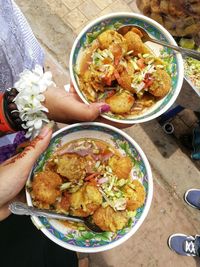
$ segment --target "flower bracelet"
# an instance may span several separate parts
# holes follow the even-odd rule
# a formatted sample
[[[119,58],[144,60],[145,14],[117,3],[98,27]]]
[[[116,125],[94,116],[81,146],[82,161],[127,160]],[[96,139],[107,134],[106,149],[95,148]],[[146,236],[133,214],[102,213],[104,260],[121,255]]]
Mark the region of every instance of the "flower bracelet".
[[[4,118],[5,123],[4,127],[0,127],[0,131],[8,131],[12,132],[17,130],[24,129],[26,130],[26,137],[32,137],[36,136],[39,132],[43,124],[49,122],[46,114],[49,110],[41,104],[45,99],[44,93],[48,87],[55,84],[52,80],[52,75],[49,71],[44,73],[43,69],[40,65],[36,65],[33,71],[28,70],[24,70],[20,75],[20,80],[13,85],[16,88],[8,89],[4,95],[3,99],[3,103],[4,108],[3,113],[1,110],[1,115],[0,119]]]

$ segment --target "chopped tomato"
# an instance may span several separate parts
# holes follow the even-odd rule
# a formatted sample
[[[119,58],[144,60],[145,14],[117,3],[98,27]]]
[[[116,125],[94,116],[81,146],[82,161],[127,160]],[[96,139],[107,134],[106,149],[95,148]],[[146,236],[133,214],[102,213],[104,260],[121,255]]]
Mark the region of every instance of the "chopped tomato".
[[[111,90],[107,92],[107,97],[110,97],[114,95],[115,94],[115,90]]]
[[[145,85],[145,88],[150,87],[153,83],[153,79],[151,73],[146,73],[144,81]]]
[[[153,80],[152,79],[150,80],[144,81],[145,85],[145,88],[149,87],[153,84]]]
[[[121,82],[121,78],[118,72],[118,71],[115,70],[114,75],[114,76],[118,82],[120,85],[122,81]]]
[[[118,65],[120,60],[122,57],[122,47],[121,49],[120,45],[116,44],[114,44],[111,49],[112,52],[114,56],[114,64],[117,65]]]
[[[137,64],[140,69],[143,69],[145,66],[145,62],[143,58],[141,58],[137,60]]]
[[[96,178],[99,174],[100,173],[95,173],[91,174],[85,178],[85,181],[90,181]]]
[[[120,61],[121,57],[122,56],[115,56],[114,63],[116,65],[118,65]]]
[[[105,76],[103,79],[103,81],[106,85],[110,86],[112,82],[112,76]]]
[[[103,61],[104,64],[112,64],[112,60],[109,58],[105,58]]]
[[[152,74],[150,73],[146,73],[145,76],[145,80],[147,80],[151,78],[152,76]]]

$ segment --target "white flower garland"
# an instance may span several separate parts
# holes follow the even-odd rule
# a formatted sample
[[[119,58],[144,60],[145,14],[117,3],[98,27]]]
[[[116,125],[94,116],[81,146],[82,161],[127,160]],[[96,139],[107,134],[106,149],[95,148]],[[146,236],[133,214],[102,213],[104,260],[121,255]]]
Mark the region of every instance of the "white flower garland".
[[[40,65],[36,65],[33,71],[28,70],[24,70],[20,75],[20,79],[16,82],[14,86],[17,90],[20,93],[15,97],[14,101],[17,106],[20,118],[23,122],[22,127],[27,130],[26,137],[36,136],[39,132],[43,124],[49,122],[48,118],[44,112],[48,112],[48,109],[41,104],[45,101],[45,97],[43,94],[48,87],[56,84],[52,80],[52,75],[50,71],[43,73],[43,69]]]

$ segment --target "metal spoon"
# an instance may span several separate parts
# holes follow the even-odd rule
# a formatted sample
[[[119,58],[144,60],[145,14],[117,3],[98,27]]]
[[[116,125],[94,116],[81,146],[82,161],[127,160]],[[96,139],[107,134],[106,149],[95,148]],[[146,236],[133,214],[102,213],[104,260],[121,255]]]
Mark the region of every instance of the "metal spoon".
[[[103,232],[98,226],[90,222],[89,217],[84,217],[70,216],[63,214],[57,213],[49,210],[43,209],[38,209],[34,207],[30,206],[27,205],[21,202],[14,202],[9,205],[9,209],[13,214],[20,215],[27,215],[41,217],[51,218],[53,219],[66,220],[74,222],[82,223],[90,230],[94,232],[99,233]]]
[[[172,45],[167,43],[153,38],[148,35],[148,34],[143,28],[136,25],[125,25],[121,27],[116,31],[122,35],[124,35],[133,28],[133,27],[138,29],[139,30],[140,30],[143,35],[141,38],[143,42],[145,42],[150,41],[167,47],[177,51],[181,53],[183,56],[184,57],[190,57],[194,58],[198,60],[200,60],[200,52],[194,50],[182,48],[182,47]]]

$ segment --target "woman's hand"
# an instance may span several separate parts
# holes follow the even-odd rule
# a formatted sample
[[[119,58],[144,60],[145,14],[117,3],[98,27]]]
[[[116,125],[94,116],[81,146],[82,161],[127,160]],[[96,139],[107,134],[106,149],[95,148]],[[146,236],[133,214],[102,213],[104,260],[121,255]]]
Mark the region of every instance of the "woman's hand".
[[[48,90],[44,93],[45,99],[44,105],[48,108],[49,112],[47,115],[49,119],[51,119],[57,122],[69,123],[79,121],[92,121],[96,119],[100,114],[100,113],[109,111],[110,109],[109,105],[102,103],[95,103],[88,105],[83,103],[77,94],[73,86],[71,84],[69,93],[63,89],[52,87],[48,88]]]
[[[9,203],[13,201],[17,197],[24,186],[26,182],[28,176],[35,162],[40,155],[47,147],[51,139],[53,123],[50,123],[42,129],[40,134],[34,139],[30,142],[29,146],[26,147],[22,153],[18,154],[12,158],[11,158],[0,165],[0,221],[6,218],[10,213],[8,209]]]
[[[48,108],[49,112],[47,115],[49,119],[55,120],[57,122],[70,123],[80,121],[97,121],[105,123],[122,129],[127,128],[134,124],[124,124],[113,122],[98,116],[102,113],[107,112],[111,109],[106,103],[95,103],[88,105],[83,103],[79,96],[77,94],[73,86],[70,84],[70,90],[68,93],[63,89],[52,87],[47,90],[44,94],[45,96],[45,100],[44,105]]]

